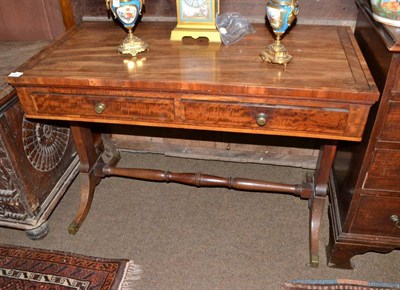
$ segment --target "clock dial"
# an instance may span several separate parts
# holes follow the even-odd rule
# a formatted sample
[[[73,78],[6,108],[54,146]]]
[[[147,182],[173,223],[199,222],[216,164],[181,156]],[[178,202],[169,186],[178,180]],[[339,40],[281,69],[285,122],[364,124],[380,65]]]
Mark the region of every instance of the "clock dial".
[[[181,21],[192,22],[207,22],[207,23],[212,21],[212,8],[210,4],[210,0],[180,0],[182,5],[181,8]]]
[[[189,7],[198,8],[204,5],[207,1],[208,0],[184,0],[185,4],[189,6]]]
[[[171,40],[177,40],[181,41],[183,37],[189,36],[195,39],[202,37],[208,38],[210,42],[220,43],[221,41],[219,32],[216,27],[215,20],[216,22],[216,16],[219,12],[219,0],[176,0],[177,14],[177,26],[171,31]]]

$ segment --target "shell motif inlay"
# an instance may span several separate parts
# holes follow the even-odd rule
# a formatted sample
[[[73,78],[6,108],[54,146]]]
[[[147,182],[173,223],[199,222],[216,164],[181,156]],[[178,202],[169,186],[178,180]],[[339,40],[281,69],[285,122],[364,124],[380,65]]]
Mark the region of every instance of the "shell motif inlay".
[[[29,121],[24,118],[22,126],[22,139],[25,153],[32,166],[39,171],[44,172],[50,171],[56,167],[62,159],[66,151],[70,135],[70,129],[47,124],[38,123]]]

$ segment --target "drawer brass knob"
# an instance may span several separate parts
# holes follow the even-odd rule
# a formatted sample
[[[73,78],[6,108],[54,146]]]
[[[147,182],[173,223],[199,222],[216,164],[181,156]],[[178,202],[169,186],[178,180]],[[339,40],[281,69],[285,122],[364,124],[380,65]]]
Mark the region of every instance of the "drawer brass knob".
[[[106,107],[104,103],[97,103],[95,107],[95,112],[99,114],[100,114],[104,111]]]
[[[395,215],[391,215],[390,218],[391,221],[395,222],[395,226],[398,228],[400,228],[400,220],[399,216]]]
[[[259,113],[256,117],[256,122],[258,126],[265,126],[265,125],[267,122],[267,115],[263,113]]]

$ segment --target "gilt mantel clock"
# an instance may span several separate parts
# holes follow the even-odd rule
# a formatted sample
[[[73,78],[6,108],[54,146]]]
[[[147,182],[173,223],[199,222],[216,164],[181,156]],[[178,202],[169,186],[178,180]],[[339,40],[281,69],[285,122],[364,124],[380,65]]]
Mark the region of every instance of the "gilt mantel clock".
[[[177,12],[177,25],[171,33],[171,40],[182,40],[183,37],[187,36],[195,38],[206,37],[211,42],[221,42],[220,35],[216,27],[216,15],[219,14],[219,0],[176,0]]]

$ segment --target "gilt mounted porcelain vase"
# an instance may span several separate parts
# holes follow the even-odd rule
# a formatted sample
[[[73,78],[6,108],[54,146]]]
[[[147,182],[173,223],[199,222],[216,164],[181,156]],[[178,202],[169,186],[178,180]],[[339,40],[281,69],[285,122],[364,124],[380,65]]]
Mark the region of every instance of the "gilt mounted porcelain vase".
[[[123,41],[117,48],[117,51],[124,54],[130,54],[135,57],[138,53],[148,50],[149,46],[148,44],[138,37],[134,35],[132,31],[139,17],[142,13],[142,9],[144,4],[144,0],[105,0],[106,2],[107,8],[111,11],[115,18],[119,20],[122,24],[128,31],[128,35]]]
[[[292,56],[288,54],[286,47],[281,43],[281,37],[293,23],[297,16],[299,11],[298,4],[297,0],[268,0],[266,7],[266,15],[269,23],[273,31],[276,36],[275,42],[266,47],[264,51],[261,53],[261,57],[265,62],[286,65],[292,60]]]
[[[371,0],[371,4],[373,12],[373,16],[375,20],[385,24],[393,26],[400,27],[400,4],[399,0]]]

